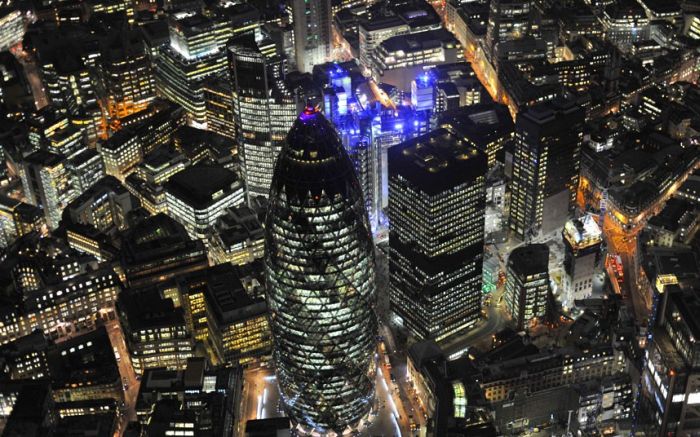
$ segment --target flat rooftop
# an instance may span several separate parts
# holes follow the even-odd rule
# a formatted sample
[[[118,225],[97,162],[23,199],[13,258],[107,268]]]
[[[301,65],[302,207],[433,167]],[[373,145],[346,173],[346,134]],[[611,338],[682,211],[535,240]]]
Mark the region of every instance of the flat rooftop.
[[[440,128],[429,133],[404,142],[389,149],[388,153],[389,171],[390,177],[400,176],[410,182],[413,186],[430,195],[450,190],[461,184],[472,183],[479,177],[484,177],[488,169],[486,155],[446,129]]]
[[[166,191],[177,197],[184,202],[196,209],[205,209],[217,200],[220,196],[231,193],[234,189],[233,186],[238,180],[237,174],[223,167],[204,165],[197,165],[188,168],[172,176],[166,184]]]

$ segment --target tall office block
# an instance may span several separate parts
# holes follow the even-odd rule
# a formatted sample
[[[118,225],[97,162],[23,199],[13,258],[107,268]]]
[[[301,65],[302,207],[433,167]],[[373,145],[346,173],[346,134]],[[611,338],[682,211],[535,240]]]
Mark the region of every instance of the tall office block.
[[[583,137],[584,110],[572,101],[558,100],[537,105],[519,114],[516,123],[510,214],[510,232],[518,238],[524,239],[540,230],[545,233],[561,228],[566,221],[569,209],[574,205],[579,176],[580,156]]]
[[[156,96],[155,82],[152,64],[142,40],[139,36],[139,31],[121,30],[104,49],[103,62],[105,89],[108,99],[108,109],[111,116],[120,119],[137,112],[146,109]]]
[[[697,432],[700,412],[700,373],[698,366],[700,359],[699,327],[697,321],[697,315],[700,308],[697,280],[700,269],[700,261],[694,251],[681,248],[652,248],[645,254],[642,266],[648,279],[648,287],[654,298],[641,368],[639,403],[637,413],[637,433],[641,435],[676,436],[691,436]]]
[[[207,81],[203,89],[206,112],[206,116],[207,130],[214,132],[220,135],[235,139],[237,138],[235,119],[235,112],[230,81],[227,75]]]
[[[58,227],[63,209],[74,198],[75,193],[70,182],[70,175],[66,166],[66,160],[65,156],[43,151],[36,151],[24,159],[21,171],[23,190],[28,202],[43,209],[47,224],[50,229],[54,229]]]
[[[287,412],[295,425],[305,430],[342,432],[358,423],[370,411],[374,398],[374,349],[377,330],[375,315],[374,255],[371,233],[360,187],[351,162],[331,124],[313,107],[307,106],[292,128],[276,165],[266,222],[266,247],[265,264],[270,323],[273,336],[273,355],[282,397]]]
[[[234,39],[229,51],[235,120],[248,200],[258,196],[268,197],[275,162],[280,151],[286,134],[291,127],[296,117],[296,106],[294,100],[282,84],[286,68],[286,59],[274,54],[274,46],[271,51],[268,43],[255,41],[252,35],[243,35]]]
[[[531,0],[493,0],[489,3],[490,7],[487,26],[486,43],[486,48],[493,60],[496,56],[498,43],[519,39],[528,34],[530,30]]]
[[[486,196],[485,176],[488,169],[486,155],[443,128],[389,148],[390,290],[392,311],[399,316],[412,335],[420,339],[430,338],[440,340],[474,324],[480,316],[481,303],[485,200]]]
[[[323,63],[330,60],[332,48],[332,32],[331,0],[293,0],[292,5],[294,28],[295,51],[297,67],[301,72],[311,72],[314,65]]]
[[[518,329],[524,329],[533,318],[540,318],[546,315],[549,296],[549,275],[548,271],[549,249],[547,245],[541,244],[534,244],[519,247],[513,250],[509,256],[507,265],[505,299],[506,308],[510,313],[515,324]]]
[[[225,43],[232,35],[232,30],[225,21],[218,21],[196,14],[183,16],[175,15],[169,19],[169,46],[162,49],[156,60],[155,69],[156,89],[160,95],[182,106],[186,110],[189,122],[200,127],[206,124],[206,111],[203,90],[205,80],[224,71],[226,67]]]
[[[21,43],[25,32],[24,18],[21,10],[10,10],[9,8],[0,13],[0,49],[3,51],[9,50],[13,46]]]

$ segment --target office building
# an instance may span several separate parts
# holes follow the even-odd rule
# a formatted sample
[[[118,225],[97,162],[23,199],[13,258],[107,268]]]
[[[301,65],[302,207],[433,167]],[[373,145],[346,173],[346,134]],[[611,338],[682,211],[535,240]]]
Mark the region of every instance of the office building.
[[[69,204],[64,211],[64,217],[71,223],[91,226],[102,232],[107,232],[113,229],[121,231],[127,229],[127,214],[138,206],[132,196],[121,184],[118,180],[110,176],[105,176]]]
[[[110,435],[118,432],[119,426],[117,411],[113,410],[62,417],[58,420],[55,429],[55,434],[60,435],[69,435],[73,434],[82,435]],[[89,402],[87,401],[79,401],[76,403]]]
[[[123,180],[132,173],[143,158],[143,151],[139,136],[135,132],[127,128],[117,132],[106,141],[98,143],[97,149],[103,159],[106,174],[110,175],[120,180]]]
[[[403,20],[394,14],[381,17],[375,17],[371,20],[367,19],[362,21],[358,26],[359,48],[359,58],[362,64],[368,68],[373,64],[373,54],[378,45],[383,41],[392,37],[410,33],[410,26]]]
[[[194,342],[187,327],[183,308],[174,306],[172,299],[162,297],[158,289],[152,288],[142,290],[131,289],[121,293],[117,301],[117,311],[127,346],[127,350],[136,374],[142,374],[145,369],[158,368],[165,368],[173,370],[184,370],[187,364],[187,360],[194,355]]]
[[[0,345],[30,333],[37,327],[48,333],[56,331],[64,335],[79,329],[93,326],[96,320],[109,313],[108,309],[112,307],[121,287],[117,275],[110,268],[98,268],[97,270],[80,274],[61,282],[38,286],[37,276],[27,272],[18,271],[16,278],[27,285],[25,295],[6,305],[0,315]]]
[[[488,169],[486,156],[468,143],[443,128],[389,148],[389,200],[390,292],[392,312],[398,315],[411,334],[418,339],[441,340],[471,326],[479,319],[481,307],[485,201],[486,197],[485,176]]]
[[[29,203],[42,209],[48,226],[51,230],[58,227],[63,209],[75,196],[75,192],[72,187],[68,170],[66,166],[67,162],[65,156],[43,151],[36,151],[23,159],[22,166],[20,172],[24,194]]]
[[[177,282],[189,326],[194,339],[210,346],[216,361],[224,363],[247,365],[259,360],[268,359],[271,349],[272,341],[268,319],[267,305],[263,297],[255,297],[248,294],[235,268],[229,264],[222,264],[188,276]]]
[[[460,43],[446,30],[442,28],[428,31],[395,36],[382,41],[373,52],[372,73],[374,78],[379,82],[385,82],[396,86],[400,89],[411,89],[411,83],[419,73],[423,71],[424,67],[457,62],[463,59],[464,53]]]
[[[104,72],[105,91],[108,97],[107,108],[109,114],[112,119],[121,119],[135,113],[146,109],[156,96],[155,82],[153,68],[140,34],[137,30],[121,30],[106,44],[103,50],[102,60]]]
[[[490,7],[485,40],[486,49],[492,60],[496,59],[499,44],[504,42],[517,40],[522,38],[530,33],[532,0],[494,0],[489,3]]]
[[[220,135],[235,139],[237,138],[235,118],[235,113],[232,88],[228,76],[217,77],[207,81],[204,85],[203,90],[205,105],[207,129]]]
[[[699,306],[697,297],[698,289],[697,279],[700,274],[700,263],[694,251],[683,248],[650,248],[643,255],[642,265],[646,284],[653,297],[652,310],[649,321],[650,326],[642,363],[641,387],[637,429],[649,435],[691,435],[700,425],[697,419],[700,406],[700,376],[696,364],[700,358],[698,344],[694,340],[700,333],[696,321],[696,316]]]
[[[226,169],[234,172],[239,169],[238,162],[233,161],[237,145],[236,142],[229,137],[220,135],[211,131],[189,126],[183,126],[175,131],[173,135],[173,146],[177,151],[190,161],[192,165],[199,164],[220,166]]]
[[[276,166],[266,221],[266,254],[265,263],[268,305],[271,313],[270,321],[273,337],[273,357],[285,410],[295,425],[305,430],[332,431],[339,433],[357,424],[370,410],[374,397],[374,347],[377,330],[375,315],[374,255],[371,233],[360,187],[351,162],[331,124],[313,107],[307,106],[290,131]]]
[[[226,208],[240,205],[245,202],[242,183],[234,172],[221,167],[202,165],[196,165],[181,171],[172,176],[165,185],[165,195],[168,214],[184,226],[192,238],[199,239],[208,244],[207,236],[219,217],[223,215]]]
[[[12,436],[25,436],[32,432],[38,435],[50,435],[58,419],[53,411],[54,403],[50,381],[36,381],[22,380],[20,381],[3,381],[0,393],[0,402],[3,407],[3,413],[4,424],[3,435]]]
[[[651,22],[644,9],[640,3],[632,0],[622,0],[608,4],[604,11],[601,19],[605,33],[607,39],[614,44],[624,52],[629,52],[635,42],[641,41],[649,39],[651,31]]]
[[[0,15],[0,51],[7,51],[14,46],[21,43],[25,32],[24,18],[21,10],[15,10],[5,9]]]
[[[185,157],[182,153],[176,150],[174,146],[166,145],[156,149],[145,157],[142,163],[137,166],[135,173],[138,177],[147,182],[154,185],[161,185],[165,183],[174,175],[190,166],[190,160]]]
[[[496,103],[482,103],[443,112],[438,118],[438,125],[447,128],[476,148],[487,155],[489,168],[495,167],[502,149],[513,139],[514,125],[507,106]]]
[[[492,101],[487,91],[476,76],[476,74],[470,63],[462,61],[461,62],[442,64],[434,67],[421,76],[429,81],[432,85],[434,89],[434,106],[433,110],[436,115],[446,111],[456,109],[463,106],[470,106]]]
[[[571,101],[558,100],[537,105],[519,113],[515,125],[515,141],[513,159],[510,213],[510,232],[519,239],[526,239],[540,232],[547,233],[562,227],[568,217],[569,210],[573,207],[578,186],[584,112],[580,106]]]
[[[42,212],[38,207],[25,203],[15,199],[0,195],[0,247],[4,248],[9,246],[16,239],[33,231],[41,233],[46,225],[46,221]]]
[[[149,369],[143,374],[136,402],[136,410],[137,418],[147,435],[173,435],[190,432],[194,435],[206,435],[214,437],[223,437],[235,435],[238,407],[242,401],[243,375],[240,367],[220,368],[208,367],[205,360],[201,358],[190,358],[184,371],[178,371],[163,369]]]
[[[121,260],[127,284],[131,287],[143,287],[165,282],[179,275],[203,269],[208,266],[206,251],[201,241],[191,239],[183,225],[164,214],[159,214],[148,218],[130,228],[124,236],[121,249]]]
[[[162,96],[180,105],[185,109],[189,123],[198,126],[206,126],[206,111],[203,93],[203,87],[206,80],[225,71],[226,65],[226,54],[224,48],[226,40],[232,36],[231,29],[225,21],[206,17],[200,14],[176,13],[169,18],[169,29],[170,41],[169,46],[161,49],[155,63],[156,91]]]
[[[147,155],[159,147],[172,141],[174,132],[183,126],[186,121],[186,112],[183,107],[167,100],[157,99],[148,109],[127,117],[121,120],[122,126],[132,125],[135,132],[139,139],[144,155]]]
[[[167,207],[164,184],[168,181],[170,177],[190,166],[190,161],[173,147],[168,145],[158,148],[144,158],[143,162],[137,166],[136,171],[126,178],[124,183],[127,189],[139,200],[142,207],[152,215],[167,212]]]
[[[49,370],[47,358],[47,351],[49,344],[49,340],[39,328],[29,334],[0,346],[0,359],[3,363],[3,375],[15,380],[48,378],[49,374]]]
[[[297,70],[304,72],[311,72],[314,65],[321,64],[330,60],[332,52],[332,21],[331,0],[293,0],[291,5],[294,28],[294,38]]]
[[[549,248],[543,244],[532,244],[518,247],[512,251],[508,257],[504,301],[506,309],[510,314],[517,329],[521,330],[527,327],[533,319],[543,317],[547,314],[550,293],[549,272],[548,268],[549,260]]]
[[[67,163],[67,167],[71,177],[71,182],[75,190],[79,193],[84,192],[104,176],[105,176],[105,170],[103,158],[95,149],[86,149],[72,156]]]
[[[566,273],[563,279],[563,286],[566,303],[568,307],[572,307],[575,300],[590,298],[594,289],[594,276],[601,257],[602,232],[592,215],[588,214],[580,218],[567,221],[562,232],[565,249],[564,266]]]
[[[210,257],[216,264],[225,263],[230,263],[234,265],[245,265],[263,257],[264,253],[264,231],[260,218],[264,214],[265,206],[257,205],[254,210],[246,205],[228,208],[225,212],[217,221],[209,238]]]
[[[54,401],[61,402],[93,400],[111,398],[119,402],[124,401],[124,394],[118,366],[106,327],[102,326],[93,331],[66,340],[51,346],[47,352],[47,357],[49,372],[52,382]]]
[[[388,232],[388,220],[385,214],[385,210],[388,205],[389,176],[388,165],[388,152],[390,148],[402,142],[428,131],[429,120],[425,111],[420,113],[415,111],[409,106],[394,106],[388,104],[364,114],[370,119],[366,121],[361,119],[360,125],[365,129],[360,130],[350,125],[347,131],[340,129],[345,147],[349,150],[355,165],[359,180],[361,184],[374,235],[379,240],[386,239]]]
[[[230,55],[230,74],[232,82],[233,100],[236,115],[235,120],[243,172],[248,200],[258,196],[268,197],[275,162],[280,151],[286,134],[294,122],[297,112],[294,100],[281,83],[284,78],[287,60],[277,55],[269,57],[264,52],[265,44],[256,42],[251,35],[243,35],[234,39],[229,49]]]
[[[85,150],[84,139],[85,134],[84,130],[72,123],[70,118],[59,108],[52,106],[47,106],[30,115],[27,120],[28,130],[27,136],[31,145],[35,147],[42,147],[51,152],[56,154],[60,154],[70,158],[81,151]]]

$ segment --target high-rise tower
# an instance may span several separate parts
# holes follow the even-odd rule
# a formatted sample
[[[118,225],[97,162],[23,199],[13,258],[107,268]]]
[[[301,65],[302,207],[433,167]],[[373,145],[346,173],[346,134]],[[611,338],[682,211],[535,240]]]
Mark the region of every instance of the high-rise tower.
[[[575,204],[576,190],[578,186],[581,148],[583,136],[584,110],[573,101],[564,99],[538,104],[517,115],[516,126],[511,191],[510,216],[510,231],[517,239],[526,240],[539,231],[546,233],[559,229],[564,226],[570,210]]]
[[[287,61],[281,56],[274,54],[274,47],[270,50],[271,43],[265,41],[256,42],[252,34],[244,34],[233,39],[229,48],[229,60],[232,89],[234,115],[248,200],[260,196],[267,196],[269,192],[275,161],[280,151],[286,134],[294,122],[297,112],[296,105],[292,95],[285,87],[284,82]]]
[[[541,244],[533,244],[518,247],[512,251],[508,259],[505,298],[505,305],[513,320],[517,329],[521,330],[525,328],[533,318],[542,318],[547,314],[548,297],[550,290],[548,265],[549,259],[549,249],[547,245]]]
[[[485,44],[487,51],[493,60],[496,56],[499,43],[520,39],[527,35],[530,30],[531,0],[494,0],[489,3],[490,7]]]
[[[358,423],[369,411],[373,402],[375,366],[373,358],[377,328],[374,312],[375,299],[373,243],[361,190],[350,159],[331,125],[317,109],[308,105],[292,127],[275,166],[266,221],[266,248],[265,263],[270,323],[274,341],[273,357],[285,407],[294,424],[305,431],[335,432],[340,433]]]
[[[332,47],[331,22],[331,0],[293,0],[292,6],[294,25],[295,51],[297,69],[303,72],[311,72],[314,65],[321,64],[330,60]]]
[[[486,192],[485,180],[488,169],[486,155],[445,129],[441,128],[390,148],[388,157],[389,179],[388,211],[390,222],[389,244],[390,252],[390,284],[391,308],[414,337],[421,340],[429,338],[440,341],[475,324],[479,320],[481,309],[483,252],[484,248],[484,219]]]

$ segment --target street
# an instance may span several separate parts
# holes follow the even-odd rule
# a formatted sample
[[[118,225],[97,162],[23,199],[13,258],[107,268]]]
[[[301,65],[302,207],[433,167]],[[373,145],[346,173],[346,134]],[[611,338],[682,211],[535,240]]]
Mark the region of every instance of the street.
[[[124,338],[124,335],[118,320],[115,319],[105,324],[112,346],[120,356],[117,360],[122,381],[127,387],[124,394],[125,404],[122,415],[120,412],[119,422],[114,436],[119,436],[125,429],[129,421],[134,421],[137,419],[135,409],[140,383],[134,372]]]
[[[414,406],[404,407],[404,402],[409,399],[404,388],[391,381],[391,372],[382,365],[383,355],[377,353],[375,360],[377,366],[376,379],[376,397],[373,408],[368,417],[362,420],[356,431],[363,435],[393,437],[410,436],[410,415],[424,423],[424,418],[419,414],[414,414]],[[277,380],[272,369],[260,367],[244,371],[244,385],[240,412],[238,428],[240,435],[245,431],[245,421],[277,417],[284,417],[284,412],[281,407]],[[401,373],[405,381],[405,360],[402,365],[395,356],[394,361],[399,367],[395,376]]]
[[[36,108],[40,109],[48,105],[48,100],[44,86],[41,79],[41,74],[34,58],[20,47],[11,49],[13,54],[23,67],[34,98]]]

